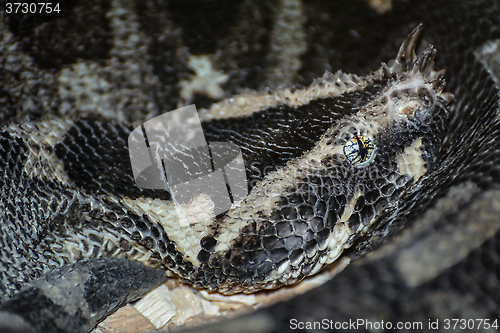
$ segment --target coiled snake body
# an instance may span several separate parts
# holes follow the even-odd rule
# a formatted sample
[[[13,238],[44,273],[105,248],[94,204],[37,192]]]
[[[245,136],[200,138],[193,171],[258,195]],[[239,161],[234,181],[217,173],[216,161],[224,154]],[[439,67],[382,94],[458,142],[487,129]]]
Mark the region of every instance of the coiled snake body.
[[[210,63],[227,62],[227,53],[235,57],[225,69],[231,78],[212,68],[201,70],[210,47],[201,40],[198,45],[170,25],[182,25],[187,16],[168,14],[181,10],[172,4],[164,6],[153,1],[144,3],[115,2],[104,17],[94,14],[118,31],[106,66],[137,66],[136,58],[127,59],[127,43],[141,46],[137,38],[126,38],[130,19],[120,6],[138,14],[141,30],[151,31],[157,28],[140,17],[163,8],[169,19],[154,16],[163,30],[136,52],[149,52],[150,67],[116,90],[137,97],[110,116],[105,106],[91,112],[74,100],[87,102],[92,92],[76,93],[68,77],[85,87],[85,79],[75,78],[76,67],[88,76],[100,66],[92,62],[106,46],[106,41],[91,43],[96,48],[75,47],[76,60],[61,54],[58,62],[38,49],[37,35],[18,27],[26,24],[38,29],[65,29],[64,23],[43,23],[4,18],[14,35],[3,37],[3,45],[13,45],[35,58],[40,73],[61,84],[55,91],[59,103],[51,106],[42,94],[20,109],[12,78],[7,83],[4,126],[0,135],[2,252],[0,260],[2,311],[20,318],[39,331],[88,331],[106,314],[164,281],[164,267],[194,286],[228,294],[269,289],[298,282],[344,255],[372,254],[361,257],[327,285],[304,295],[300,302],[279,304],[255,318],[271,322],[275,330],[290,328],[289,317],[304,321],[325,317],[339,321],[355,318],[426,321],[459,314],[465,318],[498,318],[500,302],[497,253],[499,158],[498,88],[500,9],[496,1],[426,2],[394,1],[386,13],[377,13],[365,4],[278,2],[273,6],[276,21],[297,11],[310,16],[307,23],[289,24],[287,32],[274,25],[268,41],[255,44],[281,46],[280,52],[269,46],[268,70],[262,86],[274,86],[275,92],[243,92],[239,97],[216,103],[201,113],[206,141],[230,141],[242,147],[251,193],[224,214],[187,226],[175,220],[169,192],[137,188],[131,173],[126,138],[133,128],[147,117],[176,108],[171,100],[212,104],[192,92],[220,100],[224,95],[213,81],[229,82],[228,92],[250,83],[260,70],[249,59],[253,43],[248,33],[235,32],[235,36],[248,38],[235,50],[221,42]],[[281,83],[309,83],[313,76],[341,65],[344,72],[326,74],[303,89],[275,88]],[[166,84],[180,64],[194,69],[195,76],[176,77],[175,84]],[[320,12],[324,11],[352,28],[336,30],[334,23],[325,27]],[[304,25],[309,27],[310,51],[297,51]],[[322,38],[336,43],[343,57],[320,47]],[[215,86],[212,90],[194,84],[206,74]],[[387,61],[396,58],[366,76],[374,61]],[[43,105],[51,111],[42,117],[32,110]],[[343,15],[359,17],[362,22],[344,23]],[[179,39],[188,46],[170,55]],[[423,22],[424,31],[419,52],[415,51]],[[155,80],[163,81],[166,90],[156,91]],[[374,39],[380,55],[371,60]],[[235,69],[239,60],[248,62],[241,71]],[[6,74],[12,65],[5,60],[3,69]],[[239,10],[255,7],[244,1]],[[332,30],[334,37],[317,36]],[[72,15],[86,15],[77,7]],[[125,95],[115,96],[119,106]]]

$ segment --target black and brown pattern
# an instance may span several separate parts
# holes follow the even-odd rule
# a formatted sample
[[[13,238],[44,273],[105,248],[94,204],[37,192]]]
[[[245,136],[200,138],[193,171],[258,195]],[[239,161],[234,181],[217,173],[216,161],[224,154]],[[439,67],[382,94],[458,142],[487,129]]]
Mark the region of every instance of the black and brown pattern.
[[[375,321],[422,321],[425,332],[428,320],[455,318],[500,318],[498,192],[500,181],[500,160],[498,108],[498,52],[493,51],[500,36],[500,6],[495,0],[437,1],[392,1],[385,12],[370,1],[148,1],[94,1],[65,1],[65,12],[58,17],[3,14],[0,24],[0,79],[1,169],[3,201],[1,249],[15,249],[0,257],[24,258],[13,265],[1,258],[2,300],[38,276],[43,280],[54,266],[66,264],[52,275],[78,269],[80,256],[57,257],[50,249],[50,241],[70,230],[88,236],[85,230],[94,224],[110,226],[105,238],[93,235],[91,242],[71,245],[83,254],[98,250],[107,236],[111,240],[108,255],[135,256],[157,268],[161,261],[182,276],[199,276],[165,232],[148,223],[148,218],[126,209],[119,201],[121,196],[168,199],[168,193],[138,189],[127,169],[126,138],[133,126],[155,116],[193,102],[207,114],[215,101],[268,89],[270,95],[284,85],[299,89],[323,76],[325,70],[366,75],[393,57],[409,32],[421,22],[424,26],[418,51],[432,44],[437,49],[436,68],[446,69],[447,90],[455,96],[447,116],[431,123],[426,131],[441,134],[431,141],[437,151],[433,169],[403,201],[394,204],[380,216],[380,224],[355,242],[348,255],[356,258],[350,266],[328,283],[293,300],[256,312],[251,318],[265,323],[266,332],[290,330],[290,319],[347,321],[359,318]],[[301,106],[274,105],[243,117],[212,120],[203,124],[209,141],[230,140],[240,145],[249,162],[246,174],[257,183],[268,174],[312,149],[324,131],[341,119],[357,111],[382,88],[374,85],[335,97],[318,99]],[[23,133],[37,133],[12,124],[44,122],[47,118],[70,119],[73,124],[54,146],[29,141]],[[162,281],[157,272],[131,263],[129,270],[137,272],[146,285],[115,285],[116,300],[100,299],[88,306],[93,309],[100,302],[107,302],[109,311]],[[42,181],[22,176],[22,168],[31,153],[38,151],[61,160],[66,182],[61,182],[59,173],[49,174]],[[202,85],[187,92],[183,84],[204,79],[192,66],[193,58],[211,64],[214,90]],[[98,321],[84,316],[83,321],[61,327],[39,326],[38,330],[87,331]],[[50,309],[54,301],[45,299],[41,279],[23,292]],[[402,150],[413,142],[410,137],[398,137],[396,130],[381,148]],[[268,229],[282,235],[301,229],[258,228],[248,224],[246,231],[260,237]],[[23,294],[16,294],[1,309],[27,310],[15,302]],[[114,278],[118,282],[129,273],[117,260]],[[56,320],[33,310],[27,321]],[[211,251],[215,244],[209,236],[202,242],[202,249]],[[103,291],[111,284],[104,275],[96,284]],[[117,245],[143,243],[139,252]],[[262,241],[236,239],[242,248]],[[320,229],[306,240],[321,242]],[[69,222],[62,229],[53,223],[62,220]],[[40,231],[27,239],[32,227]],[[282,253],[275,253],[275,261],[280,262]],[[340,199],[340,206],[349,202],[348,198]],[[314,202],[314,213],[322,211]],[[8,237],[9,232],[22,237]]]

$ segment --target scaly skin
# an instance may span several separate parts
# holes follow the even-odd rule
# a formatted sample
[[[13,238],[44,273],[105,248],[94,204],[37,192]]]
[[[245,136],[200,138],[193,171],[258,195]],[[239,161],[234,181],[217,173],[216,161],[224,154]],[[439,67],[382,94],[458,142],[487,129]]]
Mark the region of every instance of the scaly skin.
[[[380,124],[374,138],[364,133],[349,133],[354,136],[337,142],[337,150],[327,149],[326,156],[345,156],[345,145],[354,139],[358,145],[362,140],[374,142],[374,157],[363,166],[356,167],[345,160],[333,165],[335,170],[342,170],[337,178],[352,181],[344,192],[340,191],[341,200],[335,217],[336,225],[344,225],[345,229],[340,235],[348,235],[347,242],[327,242],[340,250],[354,242],[352,252],[360,253],[374,247],[411,221],[415,221],[419,214],[436,204],[435,199],[446,194],[453,198],[455,186],[470,194],[453,201],[457,205],[466,204],[471,197],[470,212],[476,212],[479,220],[490,221],[479,214],[487,209],[479,204],[484,198],[494,202],[493,192],[498,183],[498,148],[496,142],[498,136],[497,97],[498,90],[495,86],[495,67],[475,60],[473,53],[488,40],[498,38],[498,8],[495,2],[465,1],[457,4],[428,2],[424,1],[415,4],[395,1],[393,9],[374,23],[381,35],[388,30],[398,38],[420,22],[424,22],[426,33],[424,42],[432,42],[440,52],[439,68],[447,68],[448,89],[456,96],[449,110],[445,111],[449,98],[436,99],[430,88],[413,91],[417,98],[412,102],[392,106],[399,118],[393,118],[387,123],[381,120],[380,106],[370,103],[383,93],[386,82],[370,90],[367,85],[350,90],[346,88],[334,98],[309,101],[306,105],[277,104],[267,110],[268,118],[255,115],[248,119],[261,120],[251,132],[253,123],[245,121],[243,125],[249,128],[248,136],[241,141],[232,129],[230,119],[204,123],[208,138],[224,138],[241,145],[248,160],[252,162],[246,173],[258,182],[250,185],[256,193],[284,170],[295,168],[302,172],[297,175],[309,181],[311,171],[328,169],[327,161],[320,160],[321,167],[314,165],[309,168],[297,167],[297,161],[317,160],[308,155],[314,151],[314,145],[332,125],[340,131],[347,122],[356,120],[355,129],[359,126],[370,135],[368,127],[361,125],[364,118],[358,118],[368,106],[375,109],[374,124]],[[3,132],[2,140],[5,154],[11,159],[24,166],[42,151],[50,162],[48,168],[36,163],[24,168],[16,168],[5,162],[3,191],[10,193],[11,189],[19,189],[21,193],[3,203],[8,209],[2,210],[10,223],[16,217],[27,218],[28,224],[12,224],[12,233],[16,235],[43,230],[29,239],[15,237],[4,239],[16,259],[15,265],[8,260],[2,263],[16,273],[2,275],[3,298],[14,293],[22,285],[40,276],[45,277],[48,271],[63,264],[75,262],[85,257],[119,255],[137,259],[157,267],[161,262],[193,283],[230,293],[240,290],[251,291],[255,282],[261,288],[292,282],[314,271],[317,262],[332,260],[336,255],[320,257],[315,244],[311,247],[311,259],[297,254],[298,261],[310,260],[311,265],[295,276],[281,256],[286,257],[304,245],[303,241],[298,241],[295,233],[301,224],[281,228],[271,225],[269,233],[284,234],[291,241],[274,242],[272,249],[282,246],[289,254],[276,253],[275,260],[264,260],[265,265],[258,265],[259,251],[266,252],[264,228],[254,228],[251,222],[274,213],[265,210],[245,226],[237,225],[234,237],[222,238],[224,232],[202,233],[197,246],[208,254],[189,256],[174,234],[164,231],[165,225],[155,226],[156,217],[152,213],[144,215],[138,208],[138,202],[149,196],[164,204],[169,195],[137,190],[122,164],[117,163],[117,157],[128,157],[119,148],[117,154],[103,154],[92,140],[84,143],[78,140],[78,130],[84,136],[93,131],[101,142],[118,135],[119,144],[106,146],[107,153],[119,147],[131,127],[111,124],[97,119],[84,118],[80,120],[60,121],[62,129],[49,121],[27,123],[21,126],[11,126]],[[429,290],[438,288],[432,284],[459,286],[454,288],[465,294],[462,275],[453,273],[455,269],[463,273],[463,267],[451,268],[442,275],[432,275],[432,269],[426,269],[431,275],[419,279],[402,276],[403,264],[370,261],[357,272],[352,267],[333,281],[337,285],[327,287],[335,297],[346,301],[331,306],[320,294],[310,298],[323,300],[320,305],[329,306],[330,314],[343,318],[351,318],[353,311],[344,310],[355,305],[356,285],[365,298],[359,307],[374,316],[373,298],[381,301],[380,312],[388,313],[383,304],[407,304],[419,309],[411,300],[422,290],[422,294],[432,298],[434,294],[425,294]],[[363,219],[354,220],[353,216],[363,216],[362,209],[358,215],[356,206],[362,198],[366,205],[369,185],[358,190],[354,187],[374,164],[384,162],[385,157],[389,165],[386,180],[398,181],[397,173],[410,172],[411,178],[402,178],[404,190],[395,196],[401,196],[398,204],[376,207],[366,222],[372,229],[363,229]],[[283,213],[286,207],[280,200],[293,196],[300,189],[294,183],[281,187],[289,192],[284,196],[279,195],[274,202],[270,199],[262,205],[268,208],[275,204],[282,205],[273,211]],[[457,248],[478,249],[479,253],[494,253],[495,238],[489,242],[468,245],[466,236]],[[415,155],[423,157],[424,164],[418,163],[417,169],[399,167],[398,161],[409,161],[409,156]],[[472,289],[472,295],[479,297],[491,285],[473,276],[470,286],[477,284],[480,288]],[[37,129],[30,126],[35,123],[50,127],[48,133],[54,134],[55,141],[35,135]],[[397,64],[390,64],[389,72],[383,68],[378,75],[390,80],[392,75],[409,68],[398,68]],[[443,224],[452,225],[468,214],[453,218],[453,212],[443,217]],[[87,145],[92,149],[83,152],[84,158],[74,160],[74,150]],[[411,53],[401,52],[400,64],[414,63]],[[29,213],[43,214],[49,205],[52,210],[45,219],[31,219]],[[420,120],[425,120],[428,112],[419,112],[430,106],[431,128],[422,125]],[[224,253],[229,254],[229,258],[224,258],[227,267],[218,268],[216,259]],[[40,195],[38,199],[19,202],[15,198],[51,193],[50,197]],[[291,110],[305,111],[310,118],[302,122]],[[307,309],[290,306],[285,318],[302,309],[306,313],[314,308]],[[494,223],[489,223],[492,227],[479,238],[483,240],[495,234]],[[386,146],[389,151],[399,151],[399,159],[384,155]],[[485,280],[494,281],[488,269],[495,266],[485,264]],[[328,198],[337,197],[339,187],[331,186]],[[477,315],[493,316],[496,312],[491,307]],[[317,235],[318,250],[324,244],[325,234]],[[23,208],[22,214],[9,213],[10,206]],[[32,176],[43,175],[52,181],[42,178],[42,183],[33,182]],[[417,127],[409,126],[402,114],[417,119],[410,122]],[[359,57],[365,60],[371,49],[367,46]],[[487,294],[494,300],[483,304],[497,304],[494,291]],[[229,125],[226,135],[216,128],[221,125]],[[363,30],[353,29],[352,34],[364,38]],[[388,101],[399,99],[396,95],[387,92]],[[36,146],[39,142],[53,144],[53,152],[45,145]],[[121,246],[123,240],[134,245],[133,249]],[[214,222],[217,227],[228,222],[228,218]],[[392,132],[388,126],[393,121],[399,129]],[[431,104],[422,103],[420,97],[430,97]],[[385,139],[376,136],[380,130],[389,136]],[[250,237],[238,239],[240,229]],[[362,170],[349,176],[344,170]],[[344,60],[347,70],[355,61]],[[396,134],[404,132],[409,136],[398,139]],[[272,276],[267,269],[275,269],[279,274]],[[426,262],[424,255],[412,262]],[[347,43],[343,48],[347,55],[351,50]],[[342,288],[355,292],[345,296]],[[313,212],[322,212],[315,202]],[[242,283],[235,284],[243,277],[251,277]],[[433,302],[432,311],[442,310]],[[278,171],[263,172],[266,166]],[[6,80],[6,86],[13,90],[11,81]],[[429,218],[423,218],[416,221],[424,224]],[[306,216],[305,221],[313,225],[313,220]],[[440,312],[432,312],[436,317],[443,318]],[[54,189],[63,193],[59,196],[52,193]],[[305,68],[312,71],[313,66],[306,63]],[[228,252],[224,245],[230,246],[235,250]],[[276,143],[270,133],[281,139]],[[228,273],[229,279],[216,275]],[[300,130],[292,130],[298,124],[302,124]],[[13,106],[19,101],[12,95]],[[340,207],[354,207],[351,212]],[[377,291],[376,282],[380,284],[380,296]],[[404,295],[406,302],[394,295]],[[74,185],[78,188],[77,192],[71,192]],[[115,179],[120,179],[121,185],[116,185]],[[383,318],[398,318],[393,314]],[[41,104],[45,99],[32,101]],[[347,81],[358,81],[350,76]],[[437,214],[448,214],[438,209]],[[324,109],[332,113],[329,118]],[[460,309],[470,309],[465,304]],[[274,215],[270,221],[278,221]],[[427,59],[429,54],[418,59]],[[312,186],[315,191],[321,186]],[[452,305],[462,303],[450,301]],[[248,269],[241,273],[241,267]],[[399,82],[396,76],[393,83]],[[197,265],[205,266],[201,270]],[[279,314],[279,308],[273,308]],[[262,281],[271,276],[270,280]]]

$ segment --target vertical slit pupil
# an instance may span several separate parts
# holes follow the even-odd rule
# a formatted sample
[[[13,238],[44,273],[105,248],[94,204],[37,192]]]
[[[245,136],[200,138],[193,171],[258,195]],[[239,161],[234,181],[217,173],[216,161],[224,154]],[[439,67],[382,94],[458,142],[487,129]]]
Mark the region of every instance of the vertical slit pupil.
[[[358,144],[360,159],[361,163],[362,162],[366,160],[367,152],[366,145],[365,147],[364,143],[359,136],[357,136],[355,137]]]

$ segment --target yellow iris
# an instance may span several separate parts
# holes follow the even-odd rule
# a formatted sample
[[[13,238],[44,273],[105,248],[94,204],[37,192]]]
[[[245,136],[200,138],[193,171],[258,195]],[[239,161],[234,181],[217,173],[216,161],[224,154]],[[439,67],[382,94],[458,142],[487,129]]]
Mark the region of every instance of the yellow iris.
[[[375,147],[373,141],[361,135],[356,135],[348,141],[344,146],[343,150],[346,157],[353,165],[361,165],[371,160],[374,156]]]

